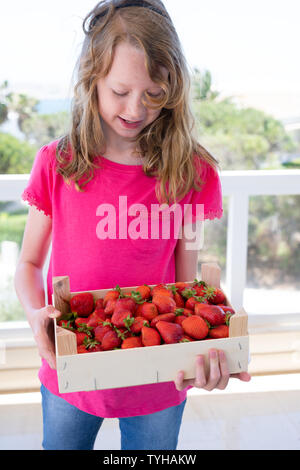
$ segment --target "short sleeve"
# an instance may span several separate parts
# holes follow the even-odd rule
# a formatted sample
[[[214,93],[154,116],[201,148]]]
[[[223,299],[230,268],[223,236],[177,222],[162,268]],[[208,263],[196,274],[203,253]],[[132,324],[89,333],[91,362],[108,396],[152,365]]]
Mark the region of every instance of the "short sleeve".
[[[46,145],[37,152],[31,171],[29,180],[27,185],[21,196],[22,200],[26,201],[30,205],[35,207],[46,215],[52,217],[52,201],[53,179],[53,152],[49,149],[51,147]]]
[[[196,166],[197,176],[199,176],[201,180],[201,188],[199,192],[192,188],[192,193],[189,207],[185,211],[185,223],[194,223],[199,220],[222,218],[223,214],[222,191],[220,176],[217,169],[199,157],[196,160]]]

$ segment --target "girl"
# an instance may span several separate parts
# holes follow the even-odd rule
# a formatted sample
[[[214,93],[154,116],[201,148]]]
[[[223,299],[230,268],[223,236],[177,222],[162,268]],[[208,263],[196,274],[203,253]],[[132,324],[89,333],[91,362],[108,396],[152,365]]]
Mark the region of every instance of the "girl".
[[[20,257],[15,276],[16,292],[28,317],[42,360],[39,376],[41,383],[44,430],[43,449],[91,449],[104,418],[119,417],[122,449],[176,449],[188,387],[194,386],[208,390],[225,388],[229,379],[226,357],[222,351],[211,351],[209,373],[205,375],[203,357],[197,357],[195,380],[184,380],[184,371],[179,371],[173,382],[99,391],[60,394],[58,390],[51,320],[61,314],[52,305],[52,277],[68,274],[72,291],[131,286],[192,280],[197,276],[197,247],[188,248],[189,239],[181,229],[186,223],[198,230],[202,219],[211,219],[222,216],[222,195],[216,160],[199,145],[193,133],[193,119],[189,105],[189,75],[178,37],[168,13],[160,0],[138,1],[100,1],[84,20],[85,39],[78,63],[78,80],[75,87],[70,132],[61,139],[49,143],[37,153],[28,184],[22,196],[30,205]],[[177,209],[183,209],[185,204],[192,208],[187,221],[182,211],[179,225],[166,237],[150,237],[150,231],[155,215],[151,210],[156,203],[162,204],[163,214],[174,202]],[[129,236],[124,230],[124,217],[128,223],[138,211],[141,216],[140,222],[147,231],[140,236]],[[48,302],[45,301],[42,271],[51,240],[52,249],[47,281]],[[110,207],[114,220],[108,219],[104,230],[103,216]],[[203,206],[202,218],[195,209],[197,204]],[[247,373],[237,376],[242,380],[250,380]]]

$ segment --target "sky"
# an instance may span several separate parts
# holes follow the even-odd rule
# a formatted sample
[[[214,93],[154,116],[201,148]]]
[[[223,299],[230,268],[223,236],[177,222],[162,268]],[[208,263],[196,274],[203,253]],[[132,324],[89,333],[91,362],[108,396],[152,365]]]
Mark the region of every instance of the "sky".
[[[214,88],[224,94],[238,95],[259,100],[263,95],[266,103],[278,100],[277,105],[287,107],[290,115],[300,115],[300,85],[299,32],[300,4],[298,0],[163,0],[177,29],[189,67],[210,70]],[[70,97],[72,93],[72,74],[83,38],[82,25],[83,18],[96,4],[95,0],[25,0],[6,1],[0,0],[0,83],[7,79],[12,89],[30,92],[40,99],[47,98]]]

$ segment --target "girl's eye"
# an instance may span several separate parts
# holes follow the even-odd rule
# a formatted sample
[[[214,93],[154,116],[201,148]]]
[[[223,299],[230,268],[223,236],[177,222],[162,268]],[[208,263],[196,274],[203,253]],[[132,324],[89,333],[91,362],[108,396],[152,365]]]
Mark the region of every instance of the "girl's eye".
[[[161,96],[161,92],[157,94],[154,94],[148,93],[149,96],[155,98],[159,98],[157,97]]]
[[[127,93],[122,93],[124,94],[120,93],[119,93],[115,91],[113,91],[114,94],[121,97],[126,96]]]

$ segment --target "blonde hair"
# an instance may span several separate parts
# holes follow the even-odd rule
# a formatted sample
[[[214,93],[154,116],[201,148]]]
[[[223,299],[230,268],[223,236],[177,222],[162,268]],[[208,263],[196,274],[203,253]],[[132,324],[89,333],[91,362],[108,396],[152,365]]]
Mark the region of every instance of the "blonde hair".
[[[136,147],[144,160],[143,169],[145,174],[150,177],[157,176],[156,195],[158,200],[169,204],[181,199],[194,187],[198,192],[201,188],[201,181],[195,167],[195,157],[198,161],[204,160],[215,168],[219,162],[198,143],[195,133],[195,120],[190,107],[190,99],[191,79],[178,36],[168,12],[160,0],[148,0],[148,4],[160,12],[134,6],[116,9],[116,5],[123,2],[100,1],[84,20],[83,29],[86,35],[77,65],[78,80],[74,89],[70,132],[59,141],[57,148],[58,171],[68,184],[74,180],[77,191],[83,191],[83,187],[93,178],[96,165],[93,160],[105,146],[105,141],[98,110],[97,83],[100,77],[105,77],[109,72],[113,61],[115,47],[123,41],[143,50],[145,54],[145,65],[151,79],[164,89],[163,98],[153,98],[146,93],[147,102],[143,104],[155,109],[162,108],[158,118],[141,131],[136,140]],[[167,82],[158,70],[161,65],[170,72]]]

